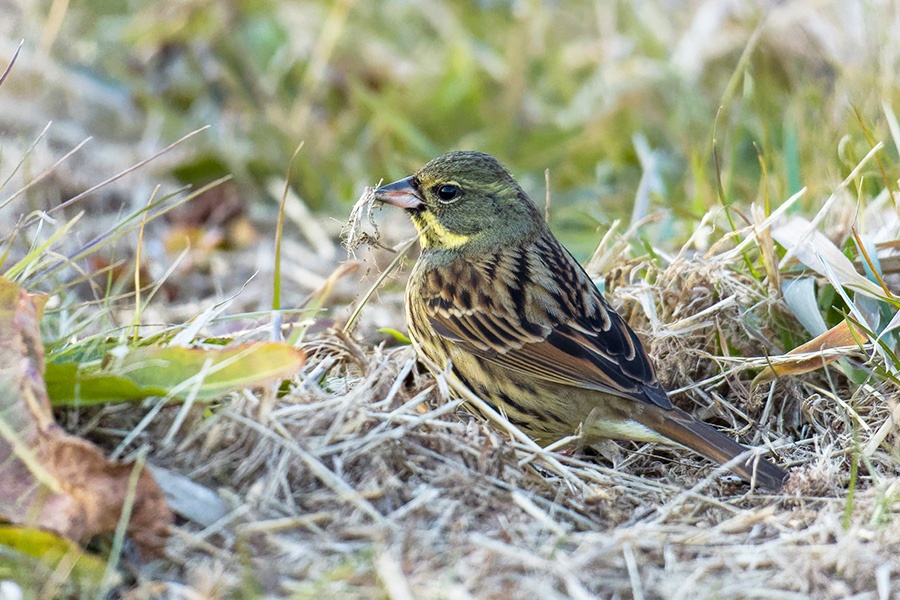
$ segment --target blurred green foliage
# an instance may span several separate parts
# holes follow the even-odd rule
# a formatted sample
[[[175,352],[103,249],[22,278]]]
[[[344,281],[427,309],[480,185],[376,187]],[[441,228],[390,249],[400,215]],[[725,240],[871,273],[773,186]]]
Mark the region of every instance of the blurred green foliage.
[[[402,177],[435,155],[457,148],[479,149],[499,156],[539,202],[544,198],[544,169],[550,169],[554,226],[582,257],[596,241],[595,228],[615,217],[628,217],[645,170],[635,149],[635,135],[644,136],[654,158],[653,210],[669,206],[673,220],[660,226],[676,240],[685,238],[692,225],[678,226],[718,203],[716,177],[720,177],[729,202],[743,206],[768,194],[775,205],[803,185],[808,185],[807,211],[846,176],[869,146],[850,106],[857,106],[877,140],[889,137],[881,103],[898,104],[898,79],[884,75],[897,44],[875,7],[863,2],[851,16],[845,3],[715,2],[648,0],[598,2],[518,0],[421,1],[409,0],[276,2],[272,0],[147,2],[109,0],[70,4],[51,51],[69,64],[82,66],[126,89],[168,141],[211,122],[213,130],[194,146],[194,157],[173,170],[178,179],[197,184],[233,172],[250,202],[264,196],[264,180],[285,174],[290,156],[301,140],[305,143],[291,183],[311,206],[341,218],[366,185]],[[712,159],[714,130],[720,159],[718,176]],[[843,137],[840,160],[834,158]]]

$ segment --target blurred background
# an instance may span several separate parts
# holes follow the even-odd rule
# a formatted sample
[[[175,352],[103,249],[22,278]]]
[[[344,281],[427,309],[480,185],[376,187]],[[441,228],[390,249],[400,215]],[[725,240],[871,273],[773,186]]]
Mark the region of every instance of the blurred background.
[[[0,89],[0,180],[9,180],[1,192],[3,201],[90,136],[92,141],[0,212],[0,228],[8,228],[29,210],[49,208],[138,163],[195,129],[210,128],[80,203],[67,213],[88,212],[75,231],[84,236],[94,225],[144,206],[158,184],[163,194],[187,186],[198,187],[229,174],[233,178],[170,214],[146,257],[162,273],[184,234],[197,247],[229,252],[272,245],[274,226],[285,180],[297,207],[286,228],[289,261],[310,277],[288,284],[287,301],[301,302],[347,254],[337,245],[341,226],[365,187],[404,177],[431,158],[452,149],[477,149],[497,155],[541,205],[549,171],[551,227],[580,260],[588,257],[610,222],[658,215],[658,220],[640,231],[655,246],[674,249],[686,240],[705,211],[724,203],[745,211],[751,202],[778,204],[805,184],[810,188],[799,209],[810,213],[844,179],[875,141],[890,138],[892,124],[884,110],[900,100],[900,8],[894,0],[661,0],[552,2],[532,0],[428,1],[141,1],[0,0],[0,63],[6,64],[24,39],[18,62]],[[223,277],[247,261],[249,271],[271,269],[271,254],[194,259],[191,269],[218,260]],[[413,233],[400,214],[382,226],[390,244]],[[206,292],[221,294],[228,284],[216,284]],[[288,173],[292,154],[302,141],[302,148]]]

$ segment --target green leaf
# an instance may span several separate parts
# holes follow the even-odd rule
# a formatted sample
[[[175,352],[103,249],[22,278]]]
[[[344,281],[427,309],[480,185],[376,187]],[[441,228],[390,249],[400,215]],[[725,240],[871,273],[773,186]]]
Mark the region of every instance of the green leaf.
[[[234,390],[261,385],[265,382],[294,375],[304,363],[305,355],[294,347],[280,343],[256,343],[227,348],[202,349],[175,347],[140,347],[129,350],[122,358],[109,358],[103,368],[94,371],[83,369],[72,363],[48,363],[45,377],[50,398],[54,405],[78,405],[133,400],[151,396],[171,396],[183,400],[193,394],[200,401],[215,399]]]
[[[48,363],[46,366],[45,379],[48,395],[53,405],[89,405],[119,401],[136,400],[151,396],[165,396],[168,390],[158,386],[142,386],[126,377],[102,373],[81,372],[79,363]]]
[[[385,333],[390,335],[396,339],[400,343],[405,345],[409,345],[412,343],[409,337],[402,333],[398,331],[391,328],[383,328],[378,330],[379,333]]]
[[[112,580],[103,581],[107,561],[85,552],[73,541],[39,529],[9,525],[0,525],[0,579],[12,579],[26,590],[47,591],[46,586],[52,577],[58,579],[61,592],[68,592],[59,596],[88,597],[103,597],[103,593],[97,594],[101,585],[105,587],[119,585],[121,578],[116,572]]]

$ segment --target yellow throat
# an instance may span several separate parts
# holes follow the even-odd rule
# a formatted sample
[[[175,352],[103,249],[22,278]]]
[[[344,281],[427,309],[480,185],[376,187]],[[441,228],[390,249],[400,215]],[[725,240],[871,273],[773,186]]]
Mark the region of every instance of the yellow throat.
[[[471,236],[458,234],[451,232],[442,225],[430,211],[425,210],[415,216],[413,220],[416,227],[420,234],[420,242],[423,248],[439,246],[450,248],[458,248],[468,242]]]

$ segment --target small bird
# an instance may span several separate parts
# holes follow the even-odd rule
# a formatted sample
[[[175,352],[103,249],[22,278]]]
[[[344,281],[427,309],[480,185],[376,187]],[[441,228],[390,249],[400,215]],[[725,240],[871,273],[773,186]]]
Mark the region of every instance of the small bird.
[[[649,357],[635,333],[611,307],[580,265],[552,234],[539,210],[509,173],[494,157],[480,152],[457,151],[433,159],[412,176],[376,189],[374,199],[406,210],[420,234],[421,252],[406,287],[406,317],[410,335],[419,351],[441,368],[450,364],[458,379],[539,444],[546,445],[580,430],[586,444],[609,438],[680,444],[721,465],[748,449],[673,405],[657,379]],[[788,474],[763,458],[748,458],[733,467],[738,475],[773,491],[781,488]]]

